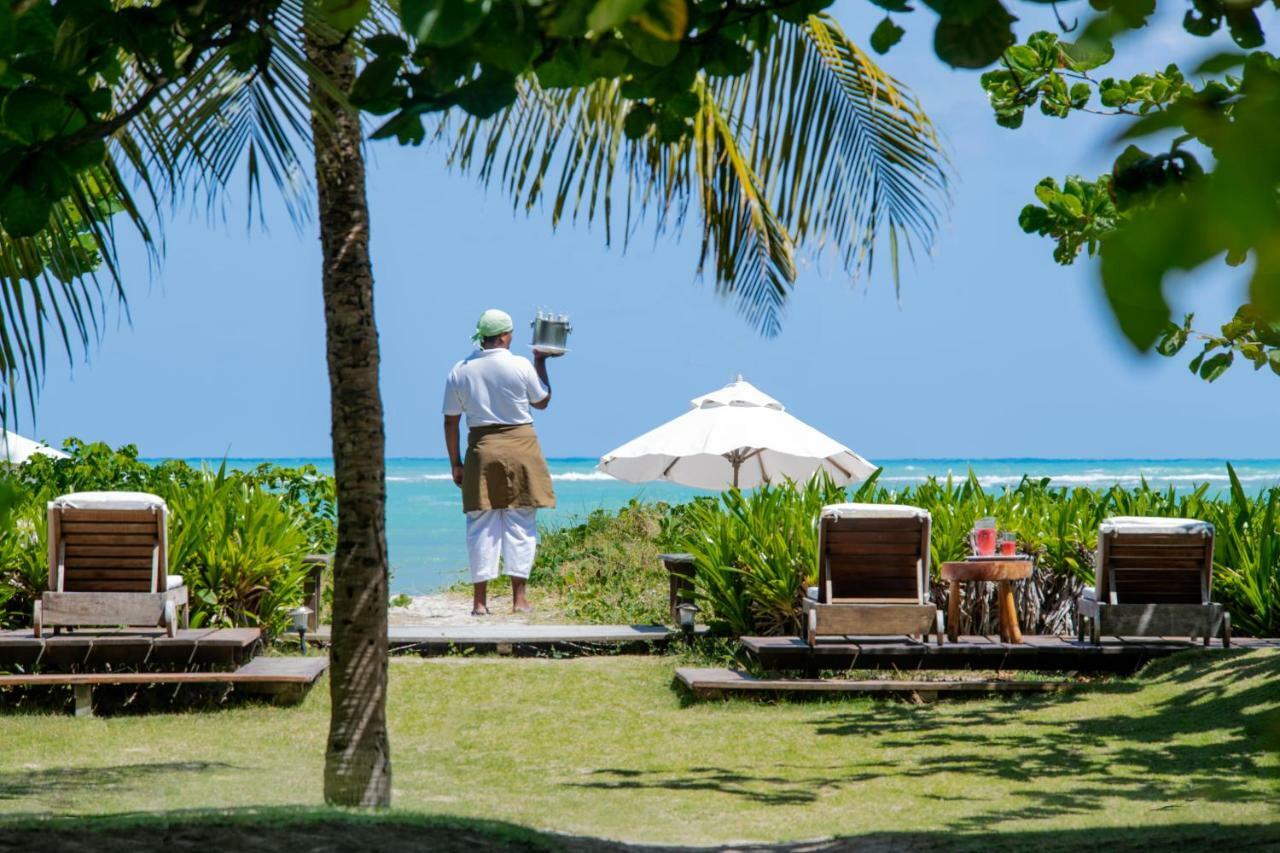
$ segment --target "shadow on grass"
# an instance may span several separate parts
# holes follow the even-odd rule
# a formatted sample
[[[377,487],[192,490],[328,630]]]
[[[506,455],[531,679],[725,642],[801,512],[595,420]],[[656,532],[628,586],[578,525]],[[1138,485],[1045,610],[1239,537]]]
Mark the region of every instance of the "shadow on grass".
[[[1137,681],[1080,689],[1061,697],[1028,697],[994,708],[988,706],[960,716],[890,705],[875,708],[874,715],[842,714],[829,717],[817,725],[818,736],[879,736],[881,747],[891,750],[919,749],[926,753],[909,765],[885,768],[885,774],[925,780],[938,774],[959,774],[979,782],[993,778],[1017,789],[1017,813],[1021,819],[1060,819],[1069,815],[1106,811],[1115,800],[1127,800],[1155,809],[1196,802],[1208,810],[1227,802],[1273,802],[1280,787],[1280,768],[1259,759],[1280,745],[1280,655],[1206,655],[1196,652],[1152,664]],[[978,830],[998,819],[1008,806],[994,801],[989,809],[977,809],[951,825],[957,830]],[[1135,693],[1133,704],[1109,715],[1091,714],[1088,705],[1104,694]],[[1135,694],[1164,681],[1180,688],[1154,704],[1142,701]],[[1034,712],[1067,703],[1078,707],[1067,719],[1048,719]],[[1042,780],[1068,778],[1071,784],[1046,787]],[[1238,685],[1253,677],[1258,681],[1243,690]]]
[[[831,766],[825,768],[808,766],[803,768],[809,775],[799,777],[748,773],[725,768],[703,766],[676,770],[669,773],[659,773],[616,768],[606,768],[593,771],[590,781],[567,783],[572,787],[612,790],[666,790],[675,793],[694,791],[708,791],[730,795],[761,805],[777,806],[806,805],[816,801],[825,791],[873,779],[884,773],[868,771],[851,773],[847,767]]]
[[[193,773],[207,773],[224,769],[238,769],[231,765],[219,762],[195,761],[177,761],[130,764],[100,767],[50,768],[18,772],[0,773],[0,803],[42,796],[52,792],[71,794],[130,784],[144,784],[149,780],[174,774]]]
[[[396,853],[427,851],[449,853],[478,850],[590,853],[666,852],[692,849],[678,846],[640,846],[604,839],[543,833],[504,822],[394,813],[358,814],[333,810],[271,809],[207,813],[132,814],[82,818],[0,820],[0,851],[42,849],[79,853],[206,853],[210,850],[234,850],[238,853],[297,850],[319,853],[362,850]],[[1110,851],[1146,851],[1170,848],[1196,849],[1229,845],[1238,849],[1273,849],[1280,840],[1280,827],[1274,824],[1223,826],[1208,822],[1154,827],[996,833],[914,832],[882,833],[772,845],[735,843],[730,850],[788,853],[841,853],[845,851],[999,851],[1103,849]]]

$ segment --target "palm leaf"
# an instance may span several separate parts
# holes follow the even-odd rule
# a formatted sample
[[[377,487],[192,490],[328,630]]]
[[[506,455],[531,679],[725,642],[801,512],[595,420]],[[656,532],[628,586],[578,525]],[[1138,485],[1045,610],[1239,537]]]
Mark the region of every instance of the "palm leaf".
[[[119,228],[139,237],[155,262],[163,251],[162,235],[151,228],[166,208],[202,204],[210,217],[224,212],[225,190],[242,174],[247,182],[249,212],[260,211],[264,175],[279,190],[296,225],[306,220],[310,209],[310,180],[304,168],[311,137],[308,85],[313,78],[332,88],[302,55],[298,35],[309,14],[304,0],[287,0],[259,31],[273,45],[266,64],[249,70],[237,69],[227,49],[214,49],[201,58],[179,82],[165,89],[141,114],[111,138],[103,167],[82,178],[75,192],[53,211],[46,229],[29,238],[14,238],[0,231],[0,423],[8,423],[22,387],[32,408],[46,368],[47,337],[56,333],[70,362],[87,355],[103,329],[102,320],[110,305],[117,305],[127,317],[128,307],[115,249]],[[117,104],[134,104],[148,82],[141,69],[125,67],[114,93]],[[141,189],[148,204],[142,209],[128,191],[129,186]],[[119,226],[113,221],[120,212],[125,215]]]
[[[693,208],[702,222],[702,270],[711,267],[718,291],[734,299],[747,322],[765,335],[776,335],[796,272],[795,255],[799,249],[817,255],[830,248],[851,278],[871,269],[879,241],[888,242],[896,288],[902,248],[911,256],[931,247],[947,200],[949,166],[932,125],[915,98],[852,43],[829,17],[818,15],[801,25],[784,25],[768,44],[762,45],[749,72],[736,78],[700,77],[694,88],[700,102],[692,133],[675,143],[662,142],[653,130],[635,141],[623,135],[624,118],[633,107],[616,81],[601,81],[582,89],[542,90],[533,79],[522,80],[516,104],[489,120],[443,118],[435,135],[448,144],[450,163],[506,190],[516,205],[530,212],[548,203],[553,227],[567,219],[602,223],[607,244],[614,240],[616,211],[621,208],[623,244],[650,215],[657,235],[682,225]]]

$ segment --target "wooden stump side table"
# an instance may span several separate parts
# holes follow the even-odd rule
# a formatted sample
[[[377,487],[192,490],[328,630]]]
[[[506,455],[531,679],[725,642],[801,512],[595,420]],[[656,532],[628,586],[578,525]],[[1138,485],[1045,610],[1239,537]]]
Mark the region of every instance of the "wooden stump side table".
[[[960,585],[962,581],[987,581],[996,582],[998,586],[997,603],[998,620],[1002,642],[1021,643],[1022,639],[1012,588],[1012,581],[1029,578],[1033,562],[1025,560],[1001,559],[984,560],[979,559],[959,562],[944,562],[940,568],[941,577],[950,582],[947,625],[949,639],[953,642],[957,641],[960,612]]]

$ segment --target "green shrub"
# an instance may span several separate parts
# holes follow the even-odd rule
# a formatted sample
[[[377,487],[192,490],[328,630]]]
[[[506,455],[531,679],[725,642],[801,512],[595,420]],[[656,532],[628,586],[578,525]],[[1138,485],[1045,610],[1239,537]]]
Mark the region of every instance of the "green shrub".
[[[29,625],[32,603],[47,586],[46,503],[61,494],[91,490],[143,491],[160,495],[169,506],[169,572],[183,576],[189,590],[193,626],[259,625],[270,637],[287,626],[286,612],[301,603],[305,572],[301,559],[309,553],[331,553],[336,536],[336,505],[333,479],[320,475],[313,465],[290,469],[265,464],[249,471],[207,470],[173,459],[152,466],[140,460],[133,445],[113,450],[104,444],[67,440],[68,459],[37,457],[0,474],[0,624],[11,627]]]
[[[735,634],[786,634],[798,632],[802,591],[817,580],[816,519],[823,504],[847,501],[914,505],[929,511],[932,517],[930,562],[934,601],[945,608],[949,590],[938,581],[940,564],[969,554],[968,535],[977,517],[994,516],[1000,528],[1016,533],[1020,551],[1035,556],[1036,569],[1028,583],[1019,584],[1017,605],[1022,626],[1032,633],[1066,633],[1074,628],[1074,602],[1082,587],[1093,582],[1098,526],[1109,515],[1134,515],[1200,518],[1214,523],[1217,533],[1213,596],[1227,607],[1240,631],[1260,636],[1280,635],[1280,487],[1250,497],[1228,464],[1231,489],[1225,497],[1209,497],[1207,483],[1187,492],[1154,489],[1144,481],[1134,488],[1115,486],[1108,489],[1053,487],[1048,479],[1025,478],[1015,486],[987,492],[972,471],[963,480],[930,478],[916,486],[893,491],[878,485],[878,472],[850,493],[821,478],[805,486],[764,487],[752,493],[726,492],[717,499],[701,499],[684,507],[678,547],[695,554],[697,595],[708,623]],[[995,610],[990,589],[975,589],[964,598],[962,631],[995,633]]]
[[[672,526],[681,522],[673,516],[671,507],[663,503],[647,504],[635,500],[615,513],[603,510],[592,511],[581,523],[542,532],[530,583],[552,594],[566,618],[582,622],[612,624],[646,624],[667,622],[667,579],[659,554],[672,548]]]

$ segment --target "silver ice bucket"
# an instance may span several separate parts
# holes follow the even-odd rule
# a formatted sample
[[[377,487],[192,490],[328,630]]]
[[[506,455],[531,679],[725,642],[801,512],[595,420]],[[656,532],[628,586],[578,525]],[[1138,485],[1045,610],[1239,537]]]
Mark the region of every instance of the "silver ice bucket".
[[[567,336],[573,329],[566,314],[552,314],[539,311],[531,324],[533,331],[533,350],[550,353],[562,353],[567,352]]]

